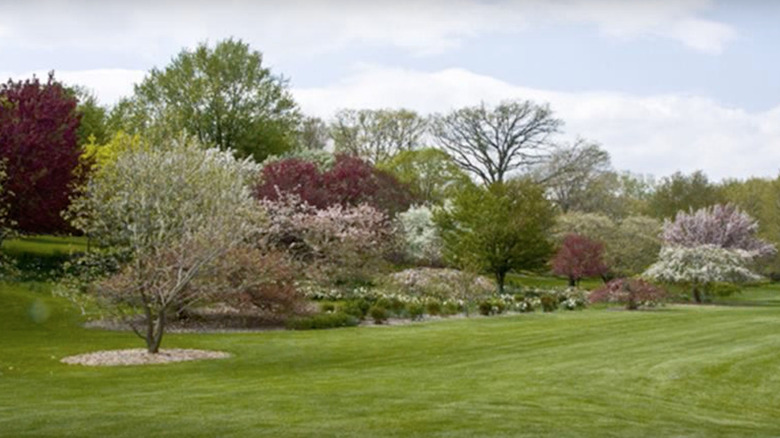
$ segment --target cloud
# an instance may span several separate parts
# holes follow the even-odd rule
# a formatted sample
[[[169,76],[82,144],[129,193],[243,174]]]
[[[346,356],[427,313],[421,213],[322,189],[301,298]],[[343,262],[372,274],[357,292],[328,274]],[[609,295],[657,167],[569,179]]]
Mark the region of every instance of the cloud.
[[[645,37],[673,39],[695,50],[718,54],[737,33],[726,24],[701,18],[701,14],[711,7],[710,2],[701,0],[661,0],[634,2],[611,0],[497,0],[488,2],[477,0],[372,1],[340,0],[325,2],[313,0],[294,0],[273,4],[243,0],[220,2],[162,0],[131,3],[87,1],[62,3],[51,1],[32,0],[24,3],[0,2],[0,29],[6,28],[5,38],[0,33],[0,47],[19,44],[29,48],[76,47],[92,50],[132,51],[155,60],[183,46],[191,46],[208,38],[241,37],[282,58],[287,53],[324,53],[356,46],[388,46],[400,48],[421,56],[445,52],[458,47],[466,40],[490,34],[516,35],[542,25],[554,25],[561,22],[594,25],[603,35],[629,40]]]
[[[452,69],[430,72],[374,66],[362,66],[344,80],[327,87],[294,89],[294,94],[305,112],[327,118],[342,107],[361,108],[406,107],[423,113],[446,112],[455,108],[484,102],[494,104],[507,99],[529,99],[539,103],[549,103],[557,116],[566,122],[564,140],[580,136],[599,142],[611,153],[616,168],[658,175],[666,175],[678,170],[686,172],[701,169],[714,178],[760,176],[777,176],[780,157],[780,107],[765,112],[751,113],[738,108],[728,108],[711,99],[693,95],[667,95],[645,96],[606,92],[567,93],[523,87],[461,69]]]

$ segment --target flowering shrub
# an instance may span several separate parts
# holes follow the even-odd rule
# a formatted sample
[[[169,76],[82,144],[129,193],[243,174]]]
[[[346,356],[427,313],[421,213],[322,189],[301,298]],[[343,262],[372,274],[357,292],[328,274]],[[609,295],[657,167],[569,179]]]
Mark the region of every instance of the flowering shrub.
[[[436,264],[440,262],[442,255],[442,242],[437,229],[433,221],[433,214],[430,208],[426,206],[414,206],[397,216],[403,244],[404,253],[408,259],[416,263]]]
[[[627,310],[635,310],[641,307],[654,307],[666,300],[667,294],[665,290],[652,284],[642,279],[630,279],[622,278],[613,280],[592,292],[589,296],[590,302],[625,303]]]
[[[475,276],[471,277],[461,271],[450,269],[424,268],[414,268],[392,274],[387,277],[387,282],[389,286],[398,288],[401,293],[412,296],[426,296],[442,298],[455,298],[458,291],[464,284],[473,291],[473,296],[490,295],[495,289],[493,283],[483,277]]]
[[[392,230],[389,222],[384,214],[367,205],[361,205],[354,207],[346,207],[335,205],[319,210],[302,201],[298,196],[288,194],[275,201],[269,200],[261,200],[261,205],[266,212],[269,222],[267,227],[263,232],[262,245],[287,251],[296,261],[308,263],[308,276],[338,282],[368,279],[377,266],[382,261],[381,257],[391,240]]]

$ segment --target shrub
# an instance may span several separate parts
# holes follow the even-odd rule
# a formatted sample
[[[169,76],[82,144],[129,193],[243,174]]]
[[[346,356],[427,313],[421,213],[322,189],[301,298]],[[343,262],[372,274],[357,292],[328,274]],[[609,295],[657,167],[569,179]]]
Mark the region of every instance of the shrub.
[[[443,309],[442,308],[441,302],[435,299],[430,299],[426,301],[426,309],[429,315],[435,316],[441,314]]]
[[[496,289],[492,282],[482,277],[476,276],[471,277],[468,273],[452,269],[424,268],[413,268],[386,276],[386,282],[388,286],[396,288],[404,295],[420,297],[433,297],[441,299],[461,299],[459,292],[465,282],[469,288],[473,290],[473,295],[478,296],[490,294]]]
[[[441,255],[442,243],[435,225],[433,222],[433,214],[430,208],[423,206],[413,206],[404,212],[399,214],[397,217],[403,245],[403,252],[407,259],[415,263],[420,263],[430,265],[435,265],[441,263]]]
[[[613,280],[592,292],[588,299],[593,302],[625,303],[627,310],[635,310],[641,307],[653,307],[666,300],[667,294],[665,290],[650,283],[642,279],[628,279],[622,278]]]
[[[387,309],[378,305],[375,305],[370,308],[368,313],[373,320],[375,324],[382,324],[387,321],[388,317],[388,313]]]
[[[559,299],[554,294],[550,293],[545,293],[540,296],[541,305],[544,312],[550,312],[555,311],[558,307],[559,303]]]
[[[322,303],[320,306],[321,311],[324,313],[332,313],[334,312],[336,308],[335,304],[331,303]]]
[[[341,312],[335,312],[333,313],[325,313],[317,314],[312,316],[296,317],[288,319],[286,323],[286,327],[291,330],[301,330],[322,329],[357,326],[360,320],[351,315]]]
[[[412,320],[417,320],[422,318],[424,313],[424,307],[421,303],[417,302],[409,302],[406,306],[406,311],[409,316]]]

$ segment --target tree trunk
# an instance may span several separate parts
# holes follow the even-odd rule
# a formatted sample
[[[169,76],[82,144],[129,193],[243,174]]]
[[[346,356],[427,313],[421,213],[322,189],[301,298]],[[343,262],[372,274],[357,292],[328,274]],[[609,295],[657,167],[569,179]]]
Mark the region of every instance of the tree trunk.
[[[497,272],[496,274],[496,278],[498,290],[499,295],[504,293],[505,280],[506,276],[506,272]]]
[[[151,312],[148,314],[147,321],[147,334],[146,339],[147,347],[147,351],[152,354],[158,354],[164,332],[164,328],[166,321],[165,310],[160,310],[155,318],[152,317]]]
[[[569,276],[569,283],[568,281],[569,287],[576,287],[577,285],[577,279],[573,276]]]
[[[698,287],[694,286],[693,289],[693,294],[694,300],[697,304],[701,304],[702,302],[702,297]]]

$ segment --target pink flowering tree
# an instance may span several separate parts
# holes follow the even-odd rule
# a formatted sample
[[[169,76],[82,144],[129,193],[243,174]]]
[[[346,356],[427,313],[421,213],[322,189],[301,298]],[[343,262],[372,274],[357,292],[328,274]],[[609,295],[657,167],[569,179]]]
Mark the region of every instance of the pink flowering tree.
[[[607,273],[608,268],[603,259],[604,249],[604,245],[601,243],[577,234],[569,234],[565,236],[562,244],[552,261],[553,272],[558,275],[563,275],[569,278],[569,286],[577,286],[581,278],[596,276],[601,276]]]
[[[705,245],[710,245],[721,248],[735,250],[743,250],[753,253],[758,257],[770,256],[777,251],[774,245],[757,237],[758,227],[758,222],[733,204],[718,204],[687,213],[679,211],[673,221],[666,220],[663,229],[663,239],[666,246],[679,246],[689,248]]]

